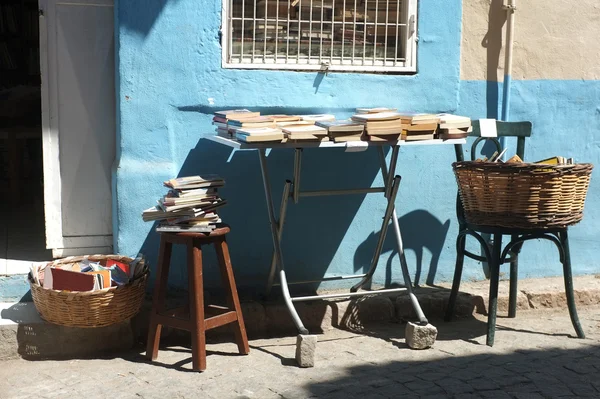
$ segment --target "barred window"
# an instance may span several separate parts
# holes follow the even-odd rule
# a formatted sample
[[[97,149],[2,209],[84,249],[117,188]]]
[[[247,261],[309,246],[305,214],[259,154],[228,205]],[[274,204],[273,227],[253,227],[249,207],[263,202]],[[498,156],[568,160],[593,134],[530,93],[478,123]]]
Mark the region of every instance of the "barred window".
[[[224,0],[222,28],[223,66],[227,68],[317,70],[342,71],[398,72],[416,72],[416,42],[417,0]]]

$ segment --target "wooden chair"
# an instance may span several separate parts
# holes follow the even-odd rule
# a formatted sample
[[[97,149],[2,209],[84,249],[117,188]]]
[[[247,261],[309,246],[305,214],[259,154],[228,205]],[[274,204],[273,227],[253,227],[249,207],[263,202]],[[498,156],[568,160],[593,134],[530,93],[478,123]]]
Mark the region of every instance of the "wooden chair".
[[[450,297],[445,316],[445,321],[450,321],[453,315],[460,284],[465,256],[483,262],[488,262],[490,270],[490,280],[487,335],[486,345],[492,346],[494,342],[500,266],[505,263],[510,263],[509,309],[508,316],[512,318],[516,316],[517,298],[518,256],[525,241],[533,239],[546,239],[552,241],[558,248],[563,271],[568,307],[572,323],[579,338],[585,338],[576,310],[573,289],[570,253],[567,228],[543,229],[512,229],[499,226],[485,226],[469,224],[465,219],[463,207],[459,197],[457,201],[457,215],[459,226],[459,232],[456,243],[457,255],[454,278]],[[496,121],[498,137],[512,137],[517,139],[517,149],[516,154],[524,160],[525,139],[531,136],[533,125],[529,122],[506,122]],[[496,138],[488,138],[480,137],[479,122],[473,121],[473,132],[468,136],[477,137],[471,147],[471,160],[475,160],[477,144],[487,141],[492,141],[499,153],[502,149],[500,143]],[[465,249],[467,235],[474,237],[482,247],[483,256],[475,254]],[[464,160],[462,145],[455,145],[456,157],[459,162]],[[510,242],[502,250],[502,239],[505,235],[510,237]],[[483,238],[481,234],[489,234],[493,236],[491,244]]]
[[[146,355],[150,360],[156,360],[158,353],[161,329],[163,325],[191,332],[192,346],[192,370],[197,371],[202,371],[206,369],[206,348],[205,331],[227,324],[231,323],[240,354],[249,354],[249,347],[233,273],[227,243],[225,238],[231,229],[225,225],[208,234],[200,233],[162,233],[161,237],[158,263],[148,337]],[[165,310],[165,300],[172,247],[173,243],[186,245],[189,293],[189,306],[171,310]],[[214,245],[217,253],[220,270],[228,307],[208,305],[205,310],[203,284],[202,245]]]

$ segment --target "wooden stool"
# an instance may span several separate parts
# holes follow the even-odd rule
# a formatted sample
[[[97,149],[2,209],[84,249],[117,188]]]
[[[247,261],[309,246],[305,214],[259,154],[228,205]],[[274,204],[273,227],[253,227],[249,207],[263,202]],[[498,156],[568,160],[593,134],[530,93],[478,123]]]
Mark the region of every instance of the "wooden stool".
[[[249,354],[249,347],[233,273],[227,244],[225,238],[230,228],[226,226],[215,229],[211,234],[200,233],[162,233],[160,244],[158,264],[148,336],[146,356],[153,361],[157,358],[162,325],[190,331],[192,339],[192,370],[197,371],[202,371],[206,369],[206,350],[205,331],[233,322],[233,329],[240,354]],[[189,306],[165,311],[165,300],[172,248],[173,244],[186,244],[189,293]],[[203,285],[202,256],[201,245],[213,244],[216,250],[228,307],[210,305],[206,307],[206,313],[214,315],[205,318],[205,311]]]

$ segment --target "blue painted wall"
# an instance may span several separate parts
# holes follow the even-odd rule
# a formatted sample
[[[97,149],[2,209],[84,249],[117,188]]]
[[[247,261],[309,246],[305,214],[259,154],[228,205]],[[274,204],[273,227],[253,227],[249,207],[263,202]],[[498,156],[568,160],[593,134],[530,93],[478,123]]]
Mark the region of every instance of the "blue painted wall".
[[[236,152],[232,157],[229,150],[203,138],[215,133],[211,121],[213,111],[242,106],[268,113],[333,113],[340,117],[348,116],[358,106],[394,106],[400,109],[430,112],[456,112],[474,117],[486,116],[500,103],[491,101],[490,89],[499,89],[483,82],[460,82],[461,1],[419,2],[418,74],[398,75],[335,73],[323,77],[315,73],[268,71],[222,70],[219,37],[221,1],[215,0],[200,2],[193,0],[120,0],[116,8],[118,120],[118,157],[114,172],[115,249],[122,254],[135,254],[141,250],[155,263],[159,242],[151,224],[142,222],[140,213],[164,193],[161,182],[174,176],[201,173],[220,173],[228,183],[222,194],[230,201],[220,214],[233,227],[229,239],[238,285],[253,288],[263,285],[270,261],[272,247],[257,156],[254,152]],[[351,273],[367,268],[375,246],[374,232],[379,231],[386,201],[379,195],[306,199],[289,208],[283,246],[289,279],[321,277],[326,274]],[[420,280],[449,281],[453,273],[456,226],[454,210],[456,187],[450,166],[455,154],[452,147],[402,148],[398,171],[403,177],[397,204],[412,273]],[[533,120],[536,136],[526,151],[533,158],[559,154],[593,162],[598,156],[598,144],[591,135],[598,126],[599,83],[593,82],[514,82],[512,118]],[[335,150],[324,151],[305,150],[303,188],[348,187],[381,184],[376,151],[348,154]],[[584,222],[573,230],[573,250],[577,274],[595,272],[593,253],[598,250],[597,213],[591,200]],[[557,258],[543,244],[526,246],[524,257],[531,266],[522,272],[537,276],[560,274]],[[285,178],[291,178],[293,151],[274,151],[268,156],[277,207]],[[397,257],[392,257],[393,242],[388,239],[377,276],[377,282],[393,282],[400,278]],[[482,267],[474,263],[466,267],[465,278],[484,279]],[[185,269],[174,268],[171,277],[177,285],[185,281]],[[183,257],[180,250],[175,255],[180,262]],[[598,192],[593,183],[590,195]],[[217,275],[209,273],[210,282]]]

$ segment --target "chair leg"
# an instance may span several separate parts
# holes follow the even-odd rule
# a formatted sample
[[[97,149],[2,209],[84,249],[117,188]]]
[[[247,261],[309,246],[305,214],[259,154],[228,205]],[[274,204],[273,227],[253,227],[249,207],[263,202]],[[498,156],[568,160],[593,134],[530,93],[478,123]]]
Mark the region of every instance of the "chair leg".
[[[499,279],[500,260],[502,241],[502,234],[496,233],[494,237],[491,262],[489,263],[490,267],[490,287],[489,294],[488,317],[488,327],[486,343],[489,346],[493,346],[495,335],[495,328],[497,312],[497,303]]]
[[[453,315],[462,275],[464,259],[464,254],[466,242],[466,235],[462,234],[459,234],[456,245],[457,251],[457,255],[453,283],[449,300],[445,315],[445,321],[451,321]]]
[[[159,256],[157,266],[157,274],[156,274],[149,328],[147,340],[146,357],[153,360],[157,359],[162,327],[156,320],[155,315],[164,310],[165,301],[172,248],[172,243],[161,237],[159,249]]]
[[[227,300],[228,307],[236,312],[237,316],[237,322],[231,324],[236,340],[240,354],[244,354],[245,355],[249,353],[249,346],[244,322],[234,277],[227,243],[224,237],[222,240],[215,242],[215,247],[219,261],[219,267],[224,288]]]
[[[188,282],[189,290],[190,316],[192,327],[191,333],[192,349],[192,369],[195,371],[202,371],[206,369],[206,350],[205,329],[204,306],[203,278],[202,263],[202,254],[200,244],[191,238],[187,245]]]
[[[570,317],[578,338],[585,338],[585,333],[584,333],[579,320],[576,308],[573,287],[570,252],[567,229],[559,233],[559,235],[564,252],[564,259],[563,266],[565,289],[566,296]]]
[[[512,318],[516,317],[517,300],[518,286],[518,258],[522,245],[523,244],[519,244],[514,247],[513,252],[514,260],[510,264],[510,279],[509,300],[509,304],[508,317]],[[518,235],[512,235],[511,240],[514,240],[518,238]]]

